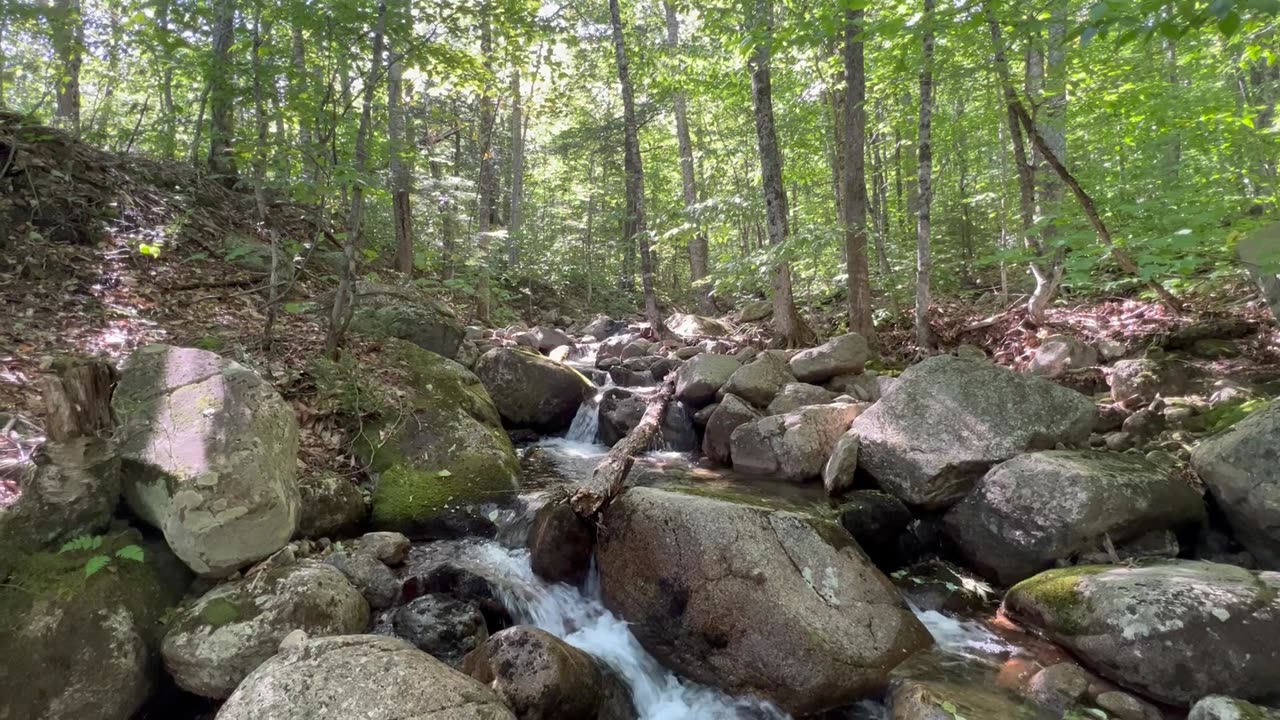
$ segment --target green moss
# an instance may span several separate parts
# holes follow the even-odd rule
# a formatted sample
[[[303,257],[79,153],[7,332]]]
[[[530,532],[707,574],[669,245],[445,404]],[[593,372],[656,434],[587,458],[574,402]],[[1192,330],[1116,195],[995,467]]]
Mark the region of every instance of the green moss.
[[[257,614],[257,606],[250,600],[241,600],[227,596],[211,599],[204,604],[199,613],[202,620],[215,629],[231,623],[251,618]]]
[[[1104,565],[1092,565],[1050,570],[1023,581],[1011,588],[1008,594],[1010,598],[1024,597],[1044,614],[1046,622],[1050,622],[1055,633],[1065,635],[1078,635],[1086,632],[1089,615],[1088,600],[1078,591],[1081,578],[1102,573],[1114,568]]]
[[[1248,398],[1219,404],[1205,413],[1205,424],[1210,433],[1217,433],[1228,429],[1252,414],[1267,407],[1269,402],[1260,398]]]
[[[372,525],[377,528],[399,529],[427,522],[442,515],[449,507],[463,504],[498,501],[512,494],[515,489],[513,479],[518,471],[513,456],[511,466],[474,456],[456,459],[452,466],[456,469],[442,471],[416,468],[403,464],[396,464],[382,473],[373,496]]]

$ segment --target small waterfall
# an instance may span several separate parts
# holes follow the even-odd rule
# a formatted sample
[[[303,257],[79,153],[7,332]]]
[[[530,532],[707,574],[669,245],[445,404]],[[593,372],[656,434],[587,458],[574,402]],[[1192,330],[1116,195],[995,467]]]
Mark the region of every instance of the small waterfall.
[[[599,425],[599,407],[603,394],[603,389],[590,398],[582,402],[565,437],[567,441],[575,443],[596,444]]]

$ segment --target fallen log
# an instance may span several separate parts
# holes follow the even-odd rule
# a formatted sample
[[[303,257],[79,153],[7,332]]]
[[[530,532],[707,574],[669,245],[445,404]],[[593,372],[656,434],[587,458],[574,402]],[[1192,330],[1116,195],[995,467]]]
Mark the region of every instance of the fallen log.
[[[577,514],[586,518],[593,518],[605,509],[612,500],[624,490],[626,481],[634,463],[635,456],[649,449],[654,438],[659,432],[664,416],[675,390],[675,373],[671,373],[654,396],[650,400],[640,421],[626,436],[615,445],[595,468],[590,479],[575,490],[570,500],[570,505]]]

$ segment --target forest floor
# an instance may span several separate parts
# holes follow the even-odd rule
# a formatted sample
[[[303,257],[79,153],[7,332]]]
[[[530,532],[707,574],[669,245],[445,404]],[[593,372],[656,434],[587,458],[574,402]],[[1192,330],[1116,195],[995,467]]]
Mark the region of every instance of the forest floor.
[[[43,414],[41,379],[61,355],[89,355],[118,361],[145,344],[157,342],[208,348],[257,369],[297,408],[302,427],[302,464],[314,471],[356,472],[345,453],[338,419],[316,407],[312,361],[323,353],[324,327],[314,314],[279,312],[270,349],[263,345],[265,276],[228,261],[222,239],[230,232],[261,238],[251,195],[233,192],[204,179],[185,164],[161,163],[99,151],[47,128],[23,125],[17,116],[0,114],[0,318],[0,408],[36,423]],[[1097,298],[1051,309],[1048,327],[1034,327],[1020,307],[988,317],[989,309],[956,301],[939,302],[932,322],[944,349],[965,343],[983,348],[1000,364],[1024,368],[1042,339],[1052,333],[1072,334],[1096,345],[1105,341],[1121,343],[1132,352],[1152,346],[1166,347],[1210,332],[1234,339],[1239,356],[1202,362],[1211,376],[1237,378],[1280,375],[1280,331],[1244,280],[1189,302],[1189,311],[1177,316],[1157,304],[1125,298]],[[883,329],[884,356],[900,366],[917,355],[907,317]],[[280,203],[272,207],[274,226],[298,239],[312,233],[301,208]],[[308,272],[294,286],[295,297],[312,298],[332,289],[332,277]],[[374,344],[352,336],[347,349],[358,358]]]

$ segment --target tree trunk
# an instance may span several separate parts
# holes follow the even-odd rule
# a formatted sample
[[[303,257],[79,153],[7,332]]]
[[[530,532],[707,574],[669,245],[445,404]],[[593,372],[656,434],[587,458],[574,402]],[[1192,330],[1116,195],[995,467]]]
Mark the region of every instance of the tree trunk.
[[[920,79],[920,110],[918,139],[919,209],[917,221],[917,262],[914,323],[917,347],[923,350],[933,346],[933,338],[929,323],[931,260],[930,214],[933,195],[931,133],[934,91],[933,67],[934,63],[934,40],[933,25],[935,5],[934,0],[924,0],[923,31],[923,63]]]
[[[265,102],[261,52],[263,41],[263,36],[261,0],[255,0],[251,42],[251,60],[255,129],[255,138],[253,168],[253,182],[255,202],[259,224],[265,224],[267,219],[267,205],[265,184],[268,126]]]
[[[479,262],[480,274],[477,282],[476,321],[483,325],[489,324],[491,311],[490,265],[491,225],[494,197],[495,170],[492,152],[493,133],[496,120],[496,109],[491,87],[487,83],[479,103],[480,111],[478,134],[479,159],[476,245],[480,256]],[[486,1],[481,12],[481,48],[488,74],[492,75],[492,55],[493,51],[491,18],[492,6]]]
[[[214,17],[212,33],[212,61],[209,66],[210,106],[210,144],[208,160],[208,168],[211,176],[229,186],[235,183],[237,172],[233,146],[234,136],[234,114],[235,96],[231,51],[234,39],[236,0],[214,0]]]
[[[402,84],[403,62],[398,58],[391,62],[388,73],[389,172],[391,185],[392,207],[396,244],[395,266],[401,272],[411,277],[414,269],[413,222],[410,200],[411,190],[411,173],[405,161],[410,151],[411,134],[407,132],[406,113],[404,105]]]
[[[681,166],[682,194],[687,220],[695,225],[695,233],[687,245],[690,265],[690,279],[699,312],[706,314],[713,314],[717,311],[711,298],[711,285],[707,282],[709,271],[709,251],[707,234],[692,214],[698,202],[698,196],[692,142],[687,113],[687,97],[683,90],[676,90],[673,99],[674,111]],[[674,54],[679,52],[679,17],[671,0],[664,0],[667,45]]]
[[[585,306],[590,309],[593,291],[593,239],[595,207],[595,171],[596,165],[595,156],[591,155],[588,159],[588,174],[587,181],[588,195],[584,241],[585,271],[586,281]]]
[[[749,60],[752,85],[753,112],[761,170],[761,181],[765,204],[769,242],[781,251],[789,235],[787,204],[783,180],[783,161],[778,143],[773,113],[771,83],[771,49],[773,25],[772,0],[756,0],[753,20],[764,31],[756,36],[756,43]],[[772,279],[774,328],[781,341],[790,347],[800,347],[811,344],[816,337],[800,317],[795,307],[789,261],[780,258],[775,266]]]
[[[81,0],[55,0],[53,7],[54,15],[51,19],[52,41],[57,62],[55,125],[77,136],[80,132],[81,110],[80,75],[84,46],[84,27]]]
[[[360,121],[357,132],[353,162],[353,174],[356,179],[350,192],[351,208],[347,225],[347,236],[344,243],[344,263],[339,285],[335,295],[325,347],[326,355],[336,359],[354,308],[354,286],[356,279],[356,259],[364,212],[364,186],[362,180],[367,168],[367,144],[372,122],[372,103],[374,94],[383,65],[383,50],[387,8],[386,0],[379,0],[370,67],[365,83]]]
[[[173,96],[174,61],[168,43],[174,42],[170,26],[171,0],[161,0],[156,11],[156,25],[164,44],[161,55],[164,66],[161,77],[162,128],[161,149],[162,156],[170,161],[176,157],[177,117]],[[4,100],[0,97],[0,106]]]
[[[115,424],[111,403],[112,394],[118,375],[110,364],[99,360],[86,359],[73,361],[55,376],[45,377],[43,391],[46,410],[46,436],[49,441],[62,442],[79,437],[111,437]]]
[[[508,266],[514,268],[519,260],[520,235],[522,231],[523,220],[524,166],[525,162],[523,109],[522,100],[521,75],[518,67],[512,67],[511,81],[512,105],[510,116],[511,150],[510,202],[506,251]]]
[[[843,192],[847,295],[849,330],[860,334],[873,346],[878,344],[873,320],[868,258],[866,221],[868,200],[866,188],[865,167],[866,133],[864,44],[860,36],[865,15],[863,9],[846,10],[845,38],[843,55],[846,92],[844,106],[844,143]]]
[[[657,393],[651,398],[639,423],[621,440],[610,449],[605,458],[594,469],[590,480],[580,485],[570,499],[571,506],[581,517],[592,518],[602,512],[614,498],[623,491],[627,477],[634,463],[635,456],[648,450],[659,433],[664,416],[675,389],[675,376],[673,372],[665,381]]]
[[[643,167],[641,158],[633,91],[626,52],[619,0],[610,0],[609,6],[618,76],[623,103],[625,188],[627,204],[623,236],[638,248],[646,318],[658,337],[664,337],[666,332],[654,285],[653,264],[645,216]]]
[[[1066,61],[1065,50],[1067,15],[1066,0],[1053,0],[1046,35],[1043,41],[1038,37],[1029,45],[1027,68],[1027,97],[1038,110],[1032,122],[1058,158],[1066,163],[1065,115],[1066,109]],[[1037,322],[1043,322],[1044,314],[1061,280],[1066,249],[1058,241],[1061,233],[1055,219],[1060,214],[1064,190],[1062,182],[1049,167],[1042,153],[1033,147],[1032,157],[1036,187],[1035,221],[1042,248],[1036,290],[1031,299],[1032,315]]]
[[[291,58],[294,74],[289,83],[289,92],[294,111],[299,114],[298,125],[298,144],[302,157],[303,176],[309,178],[312,184],[319,182],[319,148],[313,146],[313,124],[315,120],[314,108],[306,98],[311,77],[307,67],[305,41],[301,28],[295,24],[291,32]]]

